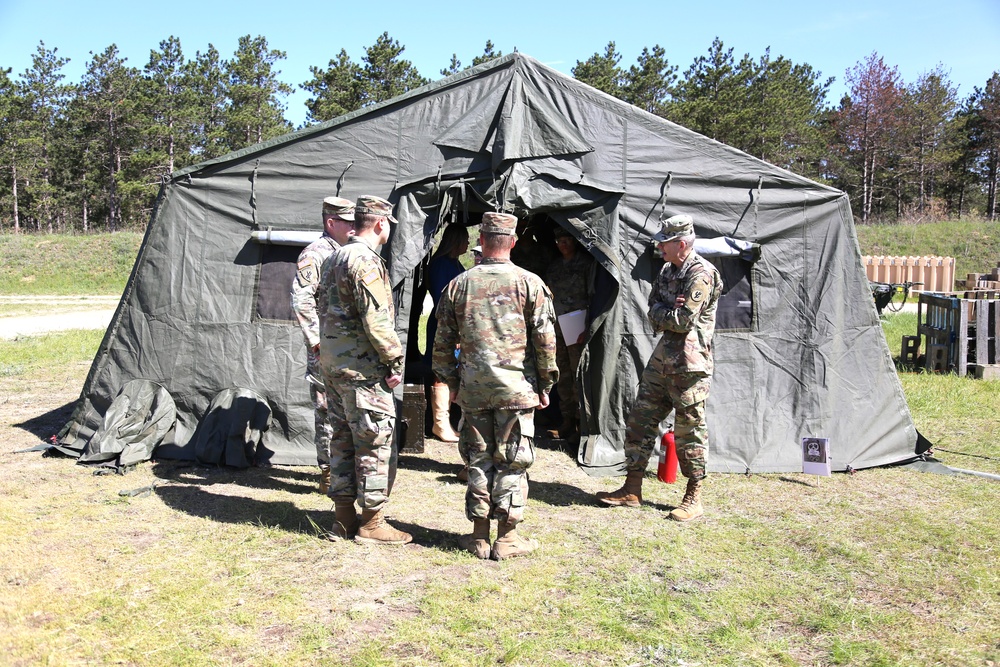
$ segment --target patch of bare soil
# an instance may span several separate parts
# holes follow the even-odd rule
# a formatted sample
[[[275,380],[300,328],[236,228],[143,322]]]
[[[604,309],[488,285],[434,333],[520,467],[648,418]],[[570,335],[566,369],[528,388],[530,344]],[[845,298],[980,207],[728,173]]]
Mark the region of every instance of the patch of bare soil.
[[[23,336],[73,329],[105,329],[113,316],[120,296],[8,296],[0,295],[0,339],[13,339]]]

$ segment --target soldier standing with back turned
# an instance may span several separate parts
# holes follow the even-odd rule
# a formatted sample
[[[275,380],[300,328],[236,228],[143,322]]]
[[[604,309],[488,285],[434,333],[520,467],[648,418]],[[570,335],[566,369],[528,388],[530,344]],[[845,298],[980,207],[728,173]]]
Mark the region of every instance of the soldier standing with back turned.
[[[321,361],[328,398],[328,410],[333,433],[331,441],[331,487],[329,493],[335,504],[335,523],[330,535],[333,540],[354,537],[358,541],[385,544],[404,544],[411,541],[411,535],[394,528],[385,522],[384,511],[390,494],[389,482],[395,420],[395,407],[392,390],[402,382],[403,350],[395,330],[395,312],[386,266],[377,249],[389,239],[392,207],[388,201],[374,196],[358,197],[355,209],[354,237],[326,261],[322,283],[327,290],[328,308],[322,331]],[[356,500],[363,510],[359,521],[355,506]]]
[[[695,234],[691,215],[676,215],[663,222],[662,230],[651,239],[665,262],[653,286],[649,299],[648,319],[655,330],[663,333],[643,372],[635,401],[628,417],[625,450],[627,476],[623,487],[614,492],[597,492],[597,499],[605,505],[638,507],[642,502],[641,490],[643,477],[656,440],[658,424],[675,408],[675,435],[678,458],[682,474],[689,479],[682,503],[668,515],[672,520],[687,521],[700,517],[703,513],[700,495],[705,472],[708,437],[705,410],[714,365],[712,347],[717,305],[722,289],[722,280],[717,268],[694,251]]]
[[[555,359],[554,315],[551,295],[541,278],[511,263],[510,250],[514,246],[517,218],[511,214],[485,213],[481,228],[482,262],[450,281],[438,305],[438,328],[433,351],[433,372],[448,385],[453,400],[457,399],[465,418],[460,437],[460,451],[470,470],[466,496],[466,515],[473,523],[473,533],[460,538],[461,546],[481,559],[500,560],[532,552],[538,543],[518,535],[516,527],[522,520],[528,492],[527,468],[534,462],[533,409],[549,405],[549,392],[559,377]],[[498,521],[498,536],[491,548],[490,539],[490,519]],[[454,364],[454,350],[460,344],[460,367]]]
[[[330,485],[329,449],[331,430],[328,419],[326,394],[319,362],[321,322],[326,311],[327,301],[325,291],[320,290],[321,269],[325,261],[353,235],[354,202],[338,197],[326,197],[322,203],[323,235],[300,253],[297,264],[297,273],[291,289],[291,305],[304,335],[307,349],[307,379],[315,411],[315,442],[318,464],[321,471],[320,492],[326,494]]]

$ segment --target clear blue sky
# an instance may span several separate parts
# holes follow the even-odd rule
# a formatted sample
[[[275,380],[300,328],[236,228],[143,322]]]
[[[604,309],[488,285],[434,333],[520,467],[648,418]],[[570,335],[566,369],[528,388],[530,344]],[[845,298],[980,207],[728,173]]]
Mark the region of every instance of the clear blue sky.
[[[423,76],[436,80],[454,52],[465,65],[482,52],[487,38],[505,54],[515,49],[568,74],[576,62],[604,49],[608,41],[614,40],[627,68],[645,47],[663,45],[669,60],[684,72],[696,56],[706,53],[716,35],[738,57],[746,53],[757,59],[769,45],[773,56],[782,55],[836,78],[827,102],[834,105],[844,92],[844,72],[875,51],[909,83],[941,62],[962,97],[983,86],[993,71],[1000,70],[1000,0],[916,0],[816,2],[763,2],[644,0],[610,0],[606,2],[566,2],[526,1],[449,3],[385,0],[381,2],[224,0],[160,3],[113,0],[0,0],[0,67],[12,67],[15,77],[27,69],[40,40],[72,61],[63,69],[69,82],[78,82],[90,57],[114,43],[130,65],[141,68],[160,41],[172,35],[179,37],[186,58],[214,43],[224,59],[232,56],[240,35],[265,35],[271,48],[287,52],[287,59],[279,64],[280,78],[297,89],[287,100],[286,117],[298,127],[304,120],[307,95],[297,87],[310,78],[309,66],[324,67],[343,47],[356,63],[384,30],[405,47],[403,57],[413,62]]]

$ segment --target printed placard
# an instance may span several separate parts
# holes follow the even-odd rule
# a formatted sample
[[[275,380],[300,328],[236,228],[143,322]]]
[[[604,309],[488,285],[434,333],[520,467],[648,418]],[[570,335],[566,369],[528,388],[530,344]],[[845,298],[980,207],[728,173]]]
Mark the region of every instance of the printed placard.
[[[824,476],[831,476],[830,444],[828,438],[814,437],[802,437],[803,473]]]

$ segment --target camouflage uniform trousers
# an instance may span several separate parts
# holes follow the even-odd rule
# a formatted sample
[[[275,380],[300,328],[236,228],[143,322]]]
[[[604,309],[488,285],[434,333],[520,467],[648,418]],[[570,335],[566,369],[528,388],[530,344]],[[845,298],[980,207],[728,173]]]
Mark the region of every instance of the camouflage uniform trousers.
[[[469,478],[466,495],[466,515],[469,520],[489,518],[512,524],[522,521],[528,494],[527,470],[534,461],[535,455],[533,439],[534,434],[533,417],[534,410],[503,409],[473,412],[465,411],[459,448],[463,460],[469,464]]]
[[[322,381],[322,374],[319,365],[319,356],[311,350],[307,350],[307,380],[309,384],[310,396],[314,406],[315,434],[314,440],[316,448],[318,465],[322,468],[329,467],[330,461],[330,443],[333,433],[332,427],[329,420],[327,408],[327,402],[325,386]]]
[[[657,439],[657,428],[660,422],[667,417],[672,409],[676,410],[674,427],[676,448],[681,472],[686,478],[699,480],[705,477],[708,436],[705,408],[710,386],[711,376],[701,372],[662,374],[656,366],[655,360],[651,360],[644,371],[640,383],[636,400],[631,409],[627,422],[626,442],[624,447],[627,469],[645,471]]]
[[[556,385],[559,397],[559,407],[564,420],[572,416],[579,418],[579,402],[575,384],[576,380],[576,370],[579,366],[583,348],[583,344],[575,344],[567,346],[564,341],[560,330],[557,335],[556,362],[559,372],[559,379]]]
[[[330,453],[331,485],[328,494],[331,498],[355,498],[361,509],[380,510],[388,500],[391,488],[391,470],[393,463],[393,433],[395,425],[393,394],[381,380],[376,383],[331,379],[327,374],[326,379],[328,417],[331,428]]]

